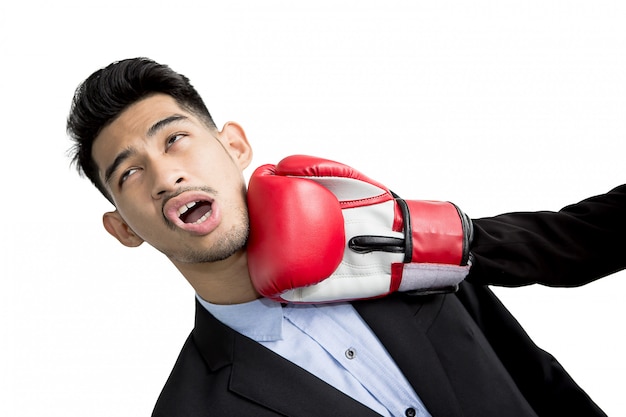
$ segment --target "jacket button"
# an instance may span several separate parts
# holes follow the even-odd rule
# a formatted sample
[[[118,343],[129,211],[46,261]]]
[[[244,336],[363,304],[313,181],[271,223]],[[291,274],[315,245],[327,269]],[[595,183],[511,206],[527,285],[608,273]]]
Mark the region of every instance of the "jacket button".
[[[405,416],[408,417],[415,417],[416,415],[416,410],[414,408],[410,407],[405,410]]]

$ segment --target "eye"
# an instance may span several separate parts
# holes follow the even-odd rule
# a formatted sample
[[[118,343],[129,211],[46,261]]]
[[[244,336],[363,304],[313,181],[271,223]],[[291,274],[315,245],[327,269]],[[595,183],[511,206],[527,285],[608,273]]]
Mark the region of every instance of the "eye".
[[[166,143],[166,147],[168,148],[175,144],[177,142],[184,137],[188,136],[187,135],[182,133],[177,133],[168,137]]]
[[[138,168],[132,168],[123,172],[119,180],[119,183],[120,187],[122,186],[124,182],[126,182],[129,178],[131,176],[139,170]]]

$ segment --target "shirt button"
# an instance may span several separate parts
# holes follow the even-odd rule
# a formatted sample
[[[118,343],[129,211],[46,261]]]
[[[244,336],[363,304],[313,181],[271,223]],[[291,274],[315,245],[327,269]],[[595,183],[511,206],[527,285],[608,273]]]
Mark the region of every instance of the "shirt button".
[[[416,415],[416,410],[414,408],[410,407],[405,410],[405,416],[408,417],[415,417]]]
[[[351,360],[355,358],[356,356],[356,350],[353,348],[349,348],[345,351],[345,355],[347,359]]]

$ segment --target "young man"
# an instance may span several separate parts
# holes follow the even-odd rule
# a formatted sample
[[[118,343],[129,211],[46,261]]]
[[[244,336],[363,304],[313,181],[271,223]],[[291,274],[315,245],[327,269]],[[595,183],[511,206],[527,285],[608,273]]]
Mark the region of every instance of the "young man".
[[[250,163],[253,152],[241,127],[231,122],[218,131],[201,99],[185,77],[148,59],[122,60],[94,73],[77,89],[68,123],[68,131],[75,141],[75,159],[79,168],[116,207],[102,216],[106,230],[129,248],[148,242],[171,260],[197,292],[196,324],[155,407],[154,416],[252,415],[257,416],[343,416],[347,415],[466,416],[604,415],[550,355],[536,347],[496,297],[483,284],[519,285],[537,281],[551,285],[578,285],[624,268],[622,232],[626,229],[621,213],[626,202],[624,186],[556,213],[520,213],[474,221],[474,240],[471,248],[475,261],[468,279],[456,293],[415,297],[398,293],[379,299],[316,305],[283,305],[260,297],[249,277],[246,248],[249,227],[243,171]]]

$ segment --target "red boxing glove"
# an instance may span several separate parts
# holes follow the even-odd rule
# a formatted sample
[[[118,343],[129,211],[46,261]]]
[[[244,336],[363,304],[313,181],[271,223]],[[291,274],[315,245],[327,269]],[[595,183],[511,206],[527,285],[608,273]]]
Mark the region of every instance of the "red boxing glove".
[[[380,297],[396,291],[426,293],[454,291],[470,270],[469,249],[472,231],[471,220],[450,202],[408,201],[397,198],[384,186],[344,164],[315,157],[296,155],[285,158],[277,165],[262,165],[252,174],[248,189],[248,205],[250,220],[250,237],[248,243],[248,266],[253,285],[263,296],[279,301],[314,303]]]

